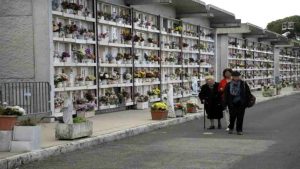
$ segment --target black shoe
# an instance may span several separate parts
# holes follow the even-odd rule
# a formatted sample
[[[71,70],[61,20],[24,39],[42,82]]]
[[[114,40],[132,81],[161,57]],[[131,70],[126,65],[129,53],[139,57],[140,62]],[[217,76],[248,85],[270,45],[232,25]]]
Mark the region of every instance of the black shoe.
[[[228,134],[233,134],[233,130],[230,129],[228,132]]]
[[[237,132],[237,135],[243,135],[243,132]]]
[[[211,126],[207,129],[212,130],[210,129],[215,129],[215,126]]]

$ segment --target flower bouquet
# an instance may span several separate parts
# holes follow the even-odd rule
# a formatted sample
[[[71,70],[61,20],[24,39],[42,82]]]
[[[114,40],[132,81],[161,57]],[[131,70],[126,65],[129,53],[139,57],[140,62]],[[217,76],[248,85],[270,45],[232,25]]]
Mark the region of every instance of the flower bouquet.
[[[184,108],[182,104],[180,103],[175,103],[174,110],[175,108],[175,113],[176,117],[183,117],[184,115]]]
[[[154,103],[151,107],[151,112],[152,120],[163,120],[167,119],[168,111],[168,107],[166,103],[162,102],[158,102]]]
[[[149,102],[148,104],[149,98],[149,97],[145,95],[141,95],[138,93],[135,95],[136,105],[137,103],[136,108],[139,110],[147,109],[149,106]]]

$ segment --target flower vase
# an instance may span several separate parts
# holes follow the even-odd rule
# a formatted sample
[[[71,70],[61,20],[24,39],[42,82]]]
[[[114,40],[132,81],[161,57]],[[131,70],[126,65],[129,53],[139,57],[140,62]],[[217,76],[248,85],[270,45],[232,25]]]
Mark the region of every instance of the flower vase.
[[[59,37],[59,32],[53,32],[53,37]]]
[[[92,81],[87,81],[84,83],[88,86],[93,86],[94,84],[94,82]]]
[[[122,60],[118,60],[117,63],[118,65],[122,64]]]
[[[60,107],[56,107],[58,108],[55,108],[54,112],[56,113],[60,113],[61,112],[61,108]]]
[[[54,63],[60,63],[60,58],[56,57],[54,57]]]
[[[102,80],[101,83],[101,85],[107,85],[107,80]]]
[[[83,12],[81,11],[77,11],[77,15],[79,16],[83,16]]]
[[[140,46],[142,46],[143,48],[144,44],[144,40],[143,42],[140,42]]]
[[[56,87],[59,88],[63,88],[63,83],[61,82],[59,82]]]
[[[77,38],[79,40],[84,40],[84,35],[78,35]]]
[[[73,34],[66,34],[66,38],[73,38]]]
[[[66,81],[63,82],[63,87],[68,87],[68,82]]]

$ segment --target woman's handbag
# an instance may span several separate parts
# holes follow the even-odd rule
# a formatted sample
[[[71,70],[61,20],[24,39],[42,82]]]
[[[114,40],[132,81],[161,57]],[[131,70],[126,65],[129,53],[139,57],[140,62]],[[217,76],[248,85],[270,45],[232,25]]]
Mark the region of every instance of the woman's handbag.
[[[248,109],[249,108],[255,105],[256,101],[256,97],[252,94],[250,93],[249,99],[247,105]]]
[[[251,90],[249,94],[248,103],[246,105],[247,108],[253,107],[254,106],[256,102],[256,98],[251,92]],[[246,82],[244,82],[244,89],[245,95],[247,95],[246,90]]]

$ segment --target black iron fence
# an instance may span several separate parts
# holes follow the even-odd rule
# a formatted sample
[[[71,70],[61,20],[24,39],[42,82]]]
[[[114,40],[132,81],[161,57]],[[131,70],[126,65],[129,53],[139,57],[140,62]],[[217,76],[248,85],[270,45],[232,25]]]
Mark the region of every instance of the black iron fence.
[[[5,104],[9,106],[19,106],[25,109],[28,115],[29,114],[35,114],[46,113],[50,112],[50,86],[48,82],[12,82],[10,83],[0,83],[0,104],[4,105]]]

